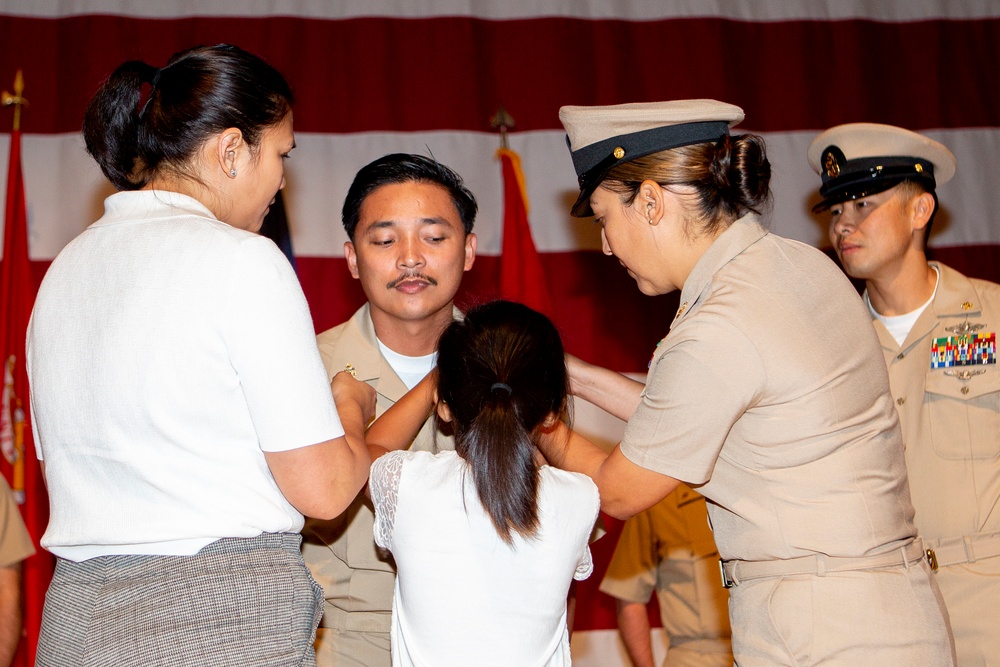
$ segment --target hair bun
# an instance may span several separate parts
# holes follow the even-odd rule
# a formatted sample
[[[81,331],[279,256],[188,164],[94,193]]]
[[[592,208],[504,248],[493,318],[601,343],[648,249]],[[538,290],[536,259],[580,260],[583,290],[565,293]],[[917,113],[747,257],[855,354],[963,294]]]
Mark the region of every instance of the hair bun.
[[[741,208],[756,209],[768,198],[771,172],[770,163],[766,156],[766,151],[763,139],[757,135],[745,134],[731,138],[732,146],[728,176]]]

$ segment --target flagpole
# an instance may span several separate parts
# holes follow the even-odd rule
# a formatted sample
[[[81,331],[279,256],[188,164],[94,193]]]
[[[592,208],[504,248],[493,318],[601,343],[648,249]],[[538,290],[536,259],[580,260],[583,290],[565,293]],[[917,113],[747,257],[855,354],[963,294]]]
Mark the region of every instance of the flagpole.
[[[15,355],[5,361],[4,388],[4,403],[0,408],[5,411],[3,422],[3,436],[7,436],[8,442],[4,442],[4,454],[9,454],[8,448],[12,441],[15,449],[15,457],[12,464],[11,490],[17,504],[22,506],[25,501],[23,440],[24,414],[21,398],[14,393],[15,379]],[[11,139],[11,159],[17,154],[18,170],[20,167],[20,151],[15,149],[15,143],[19,143],[18,136],[20,128],[21,108],[28,103],[23,96],[24,85],[22,69],[18,69],[15,76],[12,94],[6,90],[0,91],[0,107],[14,107],[13,128]],[[9,265],[14,262],[7,247],[7,225],[12,225],[16,223],[5,214],[4,259]],[[8,302],[10,294],[4,294],[4,303]],[[10,317],[11,313],[3,312],[3,317]],[[7,341],[2,341],[2,345],[6,348]],[[14,275],[15,271],[10,271],[7,275]],[[8,405],[8,397],[14,408]],[[23,349],[20,355],[23,364]],[[13,287],[5,282],[8,289]],[[11,198],[11,193],[7,192],[7,197]]]
[[[505,109],[501,104],[496,113],[490,120],[490,124],[493,129],[499,131],[500,137],[501,149],[508,149],[507,130],[515,126],[515,122],[513,118]]]
[[[13,107],[13,130],[10,136],[10,149],[3,228],[3,255],[0,274],[0,359],[3,363],[4,378],[3,395],[0,405],[0,464],[12,467],[9,479],[36,552],[21,562],[21,601],[23,634],[12,664],[21,667],[34,664],[45,593],[52,575],[54,563],[52,555],[40,548],[39,542],[48,521],[48,502],[40,467],[35,455],[29,415],[29,395],[25,359],[25,336],[35,294],[35,286],[28,252],[27,217],[21,155],[21,110],[29,104],[23,95],[24,81],[22,70],[17,70],[12,92],[0,91],[0,108]]]
[[[6,107],[10,106],[14,106],[13,131],[20,131],[20,126],[21,108],[28,105],[28,101],[23,96],[24,85],[22,69],[18,69],[16,73],[13,88],[13,94],[5,90],[0,95],[0,106]]]

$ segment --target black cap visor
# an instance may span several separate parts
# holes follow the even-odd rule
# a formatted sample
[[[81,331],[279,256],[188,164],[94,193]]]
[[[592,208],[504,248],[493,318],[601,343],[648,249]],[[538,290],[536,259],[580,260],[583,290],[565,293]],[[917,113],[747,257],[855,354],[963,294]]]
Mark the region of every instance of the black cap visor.
[[[824,199],[812,208],[813,212],[818,213],[845,201],[854,200],[883,192],[905,181],[915,181],[921,183],[930,193],[935,191],[935,183],[933,165],[925,160],[903,157],[876,157],[851,160],[840,166],[838,175],[832,178],[828,172],[822,174],[823,182],[819,192]]]
[[[610,138],[584,147],[571,153],[581,190],[579,197],[571,208],[571,214],[575,217],[585,217],[594,215],[588,199],[604,179],[609,171],[618,165],[661,151],[693,144],[714,141],[729,133],[728,121],[709,121],[665,126]]]

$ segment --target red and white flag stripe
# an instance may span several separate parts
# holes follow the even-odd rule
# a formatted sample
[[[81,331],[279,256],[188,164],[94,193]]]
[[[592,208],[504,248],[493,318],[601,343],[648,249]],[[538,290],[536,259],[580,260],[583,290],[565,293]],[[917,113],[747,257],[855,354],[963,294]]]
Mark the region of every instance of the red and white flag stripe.
[[[501,103],[517,120],[508,141],[521,158],[531,208],[530,223],[554,303],[553,314],[571,352],[619,370],[642,373],[654,342],[666,332],[677,297],[642,297],[614,259],[601,256],[598,229],[567,214],[577,185],[557,115],[558,106],[708,97],[741,105],[747,113],[741,129],[765,136],[774,170],[770,226],[777,233],[819,246],[825,245],[824,221],[809,213],[819,181],[804,158],[808,144],[822,128],[851,121],[887,122],[922,131],[950,146],[958,158],[958,176],[938,191],[943,209],[931,241],[936,256],[970,274],[1000,281],[1000,190],[992,181],[1000,172],[1000,46],[1000,5],[990,0],[760,0],[756,1],[562,0],[340,0],[161,0],[150,4],[124,0],[12,0],[0,10],[0,87],[9,87],[17,68],[23,69],[30,106],[23,116],[23,165],[28,206],[30,251],[36,282],[61,247],[99,216],[110,187],[85,152],[78,132],[85,103],[101,80],[122,60],[138,58],[159,66],[174,51],[199,43],[232,42],[261,55],[285,73],[296,92],[295,123],[298,146],[290,162],[285,197],[298,269],[319,330],[345,319],[364,297],[344,267],[339,213],[348,184],[359,166],[390,151],[430,153],[462,173],[482,205],[476,227],[481,257],[462,288],[462,305],[497,296],[504,193],[489,120]],[[576,628],[611,630],[614,609],[583,588]],[[618,656],[588,632],[578,646],[577,665],[617,664]],[[611,442],[620,431],[620,423],[600,419],[583,407],[576,420]],[[0,134],[0,157],[8,152],[9,134]],[[0,159],[0,183],[8,161]]]

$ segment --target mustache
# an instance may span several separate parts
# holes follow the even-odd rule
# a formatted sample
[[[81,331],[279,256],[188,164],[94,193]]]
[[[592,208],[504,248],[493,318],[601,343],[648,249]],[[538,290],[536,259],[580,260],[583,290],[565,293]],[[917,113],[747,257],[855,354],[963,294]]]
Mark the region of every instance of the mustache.
[[[412,280],[421,280],[432,286],[436,286],[438,284],[435,279],[420,272],[406,272],[387,284],[387,289],[393,289],[404,282]]]

